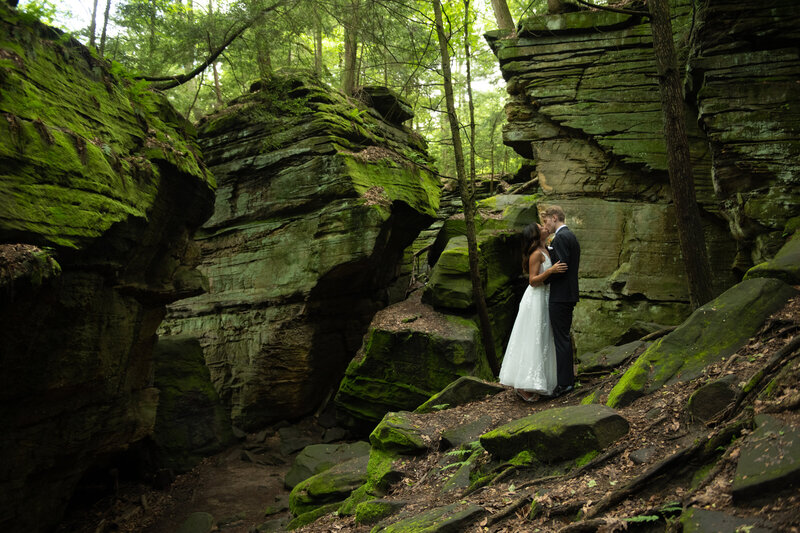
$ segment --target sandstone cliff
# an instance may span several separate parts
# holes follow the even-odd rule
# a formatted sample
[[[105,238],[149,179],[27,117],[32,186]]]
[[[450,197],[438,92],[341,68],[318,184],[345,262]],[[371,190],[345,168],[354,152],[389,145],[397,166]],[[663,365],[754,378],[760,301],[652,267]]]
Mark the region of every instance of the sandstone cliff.
[[[334,387],[359,345],[368,323],[377,310],[406,296],[399,266],[403,251],[436,214],[439,201],[439,180],[428,167],[424,141],[401,123],[411,117],[404,102],[379,88],[365,89],[358,99],[349,99],[314,80],[287,75],[256,83],[251,94],[236,100],[200,125],[200,141],[207,163],[219,182],[215,211],[198,236],[202,256],[200,268],[210,279],[210,292],[173,304],[163,330],[165,335],[187,335],[199,339],[216,388],[231,411],[233,422],[244,428],[255,428],[276,420],[298,417],[313,411]]]
[[[495,33],[488,36],[499,60],[511,98],[504,140],[522,155],[536,159],[536,174],[546,202],[562,204],[568,214],[568,223],[582,242],[581,284],[583,299],[576,310],[575,329],[579,351],[589,351],[615,341],[636,321],[676,324],[688,312],[685,276],[675,230],[675,214],[670,201],[660,105],[648,19],[625,14],[589,10],[524,19],[513,37]],[[753,264],[773,256],[785,240],[787,223],[800,214],[797,155],[800,149],[800,90],[796,83],[800,70],[796,46],[800,22],[794,1],[774,0],[755,6],[731,0],[715,0],[701,6],[685,0],[672,1],[673,27],[681,68],[685,75],[686,116],[698,199],[702,211],[708,248],[718,292],[732,284]]]
[[[203,279],[192,267],[197,254],[190,235],[212,212],[213,180],[199,160],[189,124],[175,112],[165,98],[98,59],[76,41],[51,28],[23,19],[4,3],[0,5],[0,183],[0,408],[0,530],[29,532],[51,529],[57,522],[82,474],[103,454],[116,452],[152,432],[159,392],[152,386],[152,345],[167,302],[202,292]]]

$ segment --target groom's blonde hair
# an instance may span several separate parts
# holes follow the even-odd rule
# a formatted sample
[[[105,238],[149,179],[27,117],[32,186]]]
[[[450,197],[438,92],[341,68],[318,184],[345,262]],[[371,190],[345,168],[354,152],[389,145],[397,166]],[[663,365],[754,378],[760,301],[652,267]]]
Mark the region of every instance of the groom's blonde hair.
[[[550,205],[545,208],[542,213],[542,216],[554,216],[558,221],[563,222],[565,221],[565,215],[564,211],[560,206],[554,205]]]

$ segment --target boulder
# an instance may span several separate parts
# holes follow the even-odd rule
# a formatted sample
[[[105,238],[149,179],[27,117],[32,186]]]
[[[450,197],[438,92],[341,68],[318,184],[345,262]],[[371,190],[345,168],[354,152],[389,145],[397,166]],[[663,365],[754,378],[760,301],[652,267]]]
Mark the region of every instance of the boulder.
[[[578,459],[588,454],[602,450],[628,432],[629,423],[614,410],[600,405],[579,405],[546,410],[508,423],[480,436],[481,445],[490,453],[500,459],[509,459],[524,451],[528,451],[535,460],[546,463]]]
[[[681,514],[680,521],[683,527],[682,532],[687,533],[724,532],[733,532],[746,531],[750,533],[772,533],[778,530],[761,525],[765,523],[764,517],[756,517],[744,518],[728,514],[724,512],[704,509],[695,507],[690,507]]]
[[[656,390],[665,384],[680,381],[688,381],[700,376],[707,365],[717,362],[737,351],[756,333],[770,315],[782,307],[797,291],[778,279],[762,278],[743,281],[710,302],[697,309],[687,320],[676,329],[650,346],[625,373],[609,394],[607,404],[612,407],[628,405],[638,398]]]
[[[425,430],[419,428],[410,413],[400,412],[391,412],[386,414],[382,420],[369,436],[372,448],[398,454],[416,455],[427,451],[431,444],[432,440],[430,435],[426,434]]]
[[[756,429],[744,440],[738,460],[732,487],[732,494],[735,502],[749,502],[755,499],[761,500],[770,498],[773,494],[783,489],[800,486],[800,430],[797,426],[785,423],[774,417],[762,414],[755,417]]]
[[[197,236],[201,254],[199,269],[209,278],[209,293],[173,304],[161,331],[163,335],[189,335],[199,338],[218,393],[229,408],[235,424],[249,431],[281,419],[298,418],[314,411],[351,361],[375,312],[389,304],[404,250],[435,217],[440,193],[439,179],[428,166],[425,142],[409,128],[385,121],[378,112],[313,79],[293,75],[268,78],[254,85],[254,91],[230,103],[198,126],[199,142],[219,184],[214,213]]]
[[[585,373],[610,371],[617,367],[638,351],[647,345],[642,341],[636,340],[620,346],[608,346],[595,353],[589,352],[581,354],[578,358],[577,374]]]
[[[474,442],[492,426],[494,422],[493,418],[489,415],[483,415],[472,421],[458,424],[452,427],[449,427],[442,431],[441,438],[442,443],[447,447],[456,448]]]
[[[772,259],[752,267],[745,275],[745,279],[749,279],[763,277],[780,279],[791,285],[795,285],[800,284],[800,230],[792,235]]]
[[[204,361],[202,349],[195,338],[173,337],[159,340],[154,349],[154,385],[159,391],[159,401],[152,440],[155,444],[160,467],[167,468],[179,473],[186,472],[198,464],[202,458],[216,453],[235,442],[228,412],[224,409],[210,380],[210,375]]]
[[[689,415],[694,419],[706,423],[712,420],[721,413],[734,401],[737,390],[737,376],[730,375],[706,384],[699,388],[690,396],[687,407]]]
[[[290,510],[294,515],[298,516],[328,504],[344,501],[352,491],[364,484],[367,478],[367,472],[368,456],[361,456],[334,466],[329,469],[304,480],[294,487],[290,494],[289,503]]]
[[[106,461],[152,433],[160,394],[152,384],[152,353],[157,328],[168,302],[203,292],[204,280],[193,271],[198,255],[191,236],[212,212],[214,181],[200,159],[191,124],[173,109],[166,96],[136,82],[117,66],[113,68],[68,35],[18,14],[7,2],[0,5],[0,114],[4,117],[0,133],[0,354],[3,370],[0,380],[0,456],[3,464],[0,479],[0,530],[11,532],[50,531],[58,524],[78,482],[101,455]]]
[[[336,512],[340,504],[338,501],[333,503],[329,503],[302,513],[294,518],[285,525],[285,530],[290,531],[312,523],[323,516]]]
[[[441,507],[435,508],[417,515],[397,521],[388,525],[381,526],[380,524],[372,530],[376,533],[415,533],[423,531],[427,533],[441,533],[467,530],[468,526],[474,522],[478,516],[485,512],[483,508],[474,504],[467,505],[459,503],[455,503]]]
[[[300,482],[310,477],[348,460],[369,455],[370,449],[369,443],[361,441],[350,444],[320,444],[308,446],[298,454],[284,480],[285,487],[292,489]]]
[[[474,306],[471,281],[469,275],[469,260],[466,237],[457,236],[450,239],[435,265],[430,280],[423,293],[422,301],[431,305],[436,309],[464,311],[473,310]],[[518,234],[505,230],[483,230],[478,234],[479,264],[487,305],[496,302],[507,301],[513,288],[513,281],[521,274],[521,260]]]
[[[335,397],[338,418],[343,425],[362,430],[373,429],[388,411],[413,410],[462,375],[475,375],[487,379],[491,377],[480,340],[479,327],[471,320],[438,312],[413,298],[391,306],[377,313],[364,340],[362,348],[349,365]]]
[[[407,504],[403,501],[383,499],[373,499],[361,503],[356,507],[354,520],[358,524],[372,524],[381,520],[391,515],[395,514]]]
[[[484,381],[473,376],[462,376],[431,397],[415,410],[416,413],[426,413],[457,406],[472,402],[481,400],[487,397],[503,392],[505,388],[497,383]]]

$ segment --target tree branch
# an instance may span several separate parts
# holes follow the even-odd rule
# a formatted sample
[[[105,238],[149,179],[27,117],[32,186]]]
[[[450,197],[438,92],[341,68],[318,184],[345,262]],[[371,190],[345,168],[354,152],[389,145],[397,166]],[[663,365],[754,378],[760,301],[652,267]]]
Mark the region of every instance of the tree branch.
[[[275,4],[262,10],[228,37],[221,46],[211,52],[209,56],[203,62],[190,72],[173,76],[141,76],[136,78],[160,84],[155,87],[161,90],[174,88],[187,82],[195,77],[216,61],[216,60],[233,41],[268,13],[277,9],[288,2],[288,0],[278,0]]]
[[[585,0],[573,0],[582,5],[589,7],[612,12],[624,14],[644,16],[648,16],[649,18],[649,13],[645,11],[630,10],[598,5],[589,2]]]

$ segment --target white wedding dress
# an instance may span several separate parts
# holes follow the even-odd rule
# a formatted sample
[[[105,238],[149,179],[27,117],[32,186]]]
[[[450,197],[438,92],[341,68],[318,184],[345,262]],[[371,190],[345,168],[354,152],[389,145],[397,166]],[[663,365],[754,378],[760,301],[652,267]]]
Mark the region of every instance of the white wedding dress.
[[[555,345],[548,312],[549,284],[535,287],[528,285],[522,298],[503,360],[499,378],[501,384],[519,389],[544,395],[551,395],[557,384]],[[544,253],[545,259],[540,268],[540,273],[552,266],[552,260]]]

